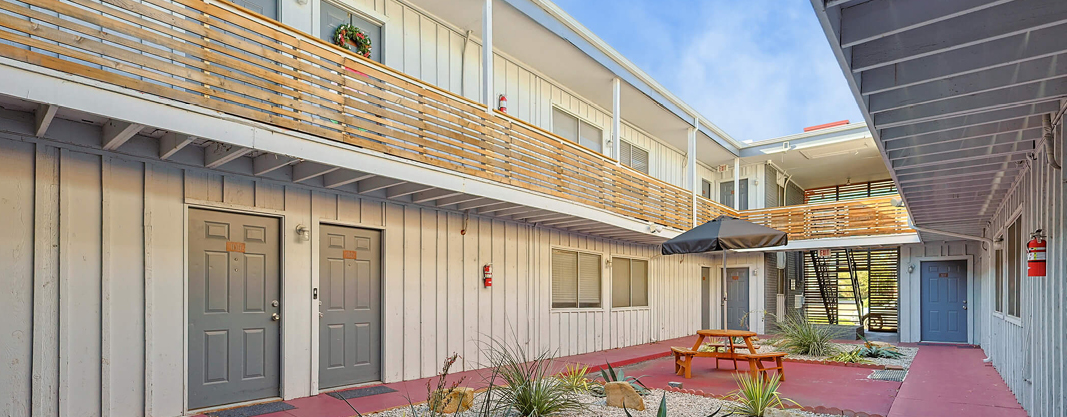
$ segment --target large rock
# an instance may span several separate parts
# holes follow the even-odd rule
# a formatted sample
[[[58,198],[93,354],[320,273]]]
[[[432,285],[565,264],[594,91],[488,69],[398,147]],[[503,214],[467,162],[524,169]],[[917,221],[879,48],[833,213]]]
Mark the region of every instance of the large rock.
[[[607,400],[607,405],[613,407],[624,408],[641,411],[645,410],[645,405],[641,396],[637,394],[636,390],[627,382],[609,382],[604,385],[604,390]]]
[[[886,349],[894,351],[897,351],[897,348],[889,343],[877,341],[870,341],[872,342],[867,342],[873,347],[877,347]]]
[[[796,417],[800,415],[800,414],[788,410],[784,410],[773,408],[766,408],[763,415],[765,417]]]
[[[455,387],[457,388],[434,391],[429,404],[434,407],[434,411],[438,413],[448,414],[452,414],[469,410],[472,405],[474,397],[474,389],[466,387]]]

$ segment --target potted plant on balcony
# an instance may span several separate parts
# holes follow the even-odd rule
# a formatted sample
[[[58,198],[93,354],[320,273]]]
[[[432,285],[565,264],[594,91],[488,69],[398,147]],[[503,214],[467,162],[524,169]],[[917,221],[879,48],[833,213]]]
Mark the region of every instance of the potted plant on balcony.
[[[366,58],[370,58],[371,54],[372,44],[371,39],[362,30],[351,24],[341,24],[335,30],[333,39],[335,44],[353,52]]]

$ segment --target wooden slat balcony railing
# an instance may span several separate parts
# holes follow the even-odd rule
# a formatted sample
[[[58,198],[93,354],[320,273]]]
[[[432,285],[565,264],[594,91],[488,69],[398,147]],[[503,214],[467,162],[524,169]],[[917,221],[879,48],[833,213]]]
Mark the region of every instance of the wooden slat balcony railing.
[[[211,0],[31,0],[23,2],[0,1],[0,56],[27,63],[281,127],[557,197],[633,218],[683,230],[691,228],[694,199],[689,190],[652,178],[544,130],[499,112],[487,112],[481,104],[432,86],[228,2]],[[891,233],[906,230],[906,213],[882,200],[877,204],[862,200],[832,204],[745,211],[739,216],[789,232],[793,239]],[[704,222],[722,214],[739,215],[736,211],[702,197],[696,197],[697,221]]]
[[[682,229],[691,227],[691,196],[689,191],[617,165],[615,161],[501,113],[488,113],[482,105],[434,87],[227,2],[198,0],[30,0],[27,4],[5,1],[0,3],[0,54],[9,58],[266,123],[566,199],[642,220]]]
[[[884,196],[836,202],[790,206],[741,211],[739,218],[787,232],[790,239],[796,240],[861,236],[873,236],[915,232],[908,225],[908,215],[905,208],[894,205],[893,201],[898,196]]]

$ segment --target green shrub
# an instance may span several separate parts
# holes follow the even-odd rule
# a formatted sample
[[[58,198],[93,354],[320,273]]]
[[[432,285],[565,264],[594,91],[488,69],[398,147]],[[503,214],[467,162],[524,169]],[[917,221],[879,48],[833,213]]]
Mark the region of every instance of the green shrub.
[[[744,416],[757,416],[762,417],[768,408],[783,408],[783,400],[777,391],[780,385],[780,378],[777,374],[769,378],[757,377],[753,378],[750,374],[744,373],[737,376],[738,389],[732,393],[733,399],[737,404],[732,406],[730,411]],[[786,398],[785,401],[794,402]]]
[[[779,349],[786,352],[800,355],[825,356],[834,354],[836,350],[831,343],[832,335],[830,329],[816,325],[800,314],[793,313],[777,324],[779,332],[773,344]]]
[[[870,363],[870,361],[864,358],[861,353],[862,348],[857,348],[849,351],[841,352],[828,358],[828,360],[833,361],[849,363]]]
[[[903,357],[903,353],[883,347],[872,346],[870,347],[864,347],[860,349],[860,354],[862,357],[873,358],[882,358],[895,359]]]
[[[516,413],[521,416],[536,417],[572,412],[580,412],[586,410],[586,405],[580,401],[572,386],[553,376],[553,354],[548,352],[532,355],[518,345],[512,347],[495,340],[488,345],[487,355],[490,365],[494,368],[489,397],[494,414],[510,415]],[[503,380],[504,385],[493,387],[497,377]]]
[[[574,393],[581,394],[587,393],[590,389],[591,381],[586,377],[588,370],[588,366],[580,366],[577,364],[571,364],[566,367],[562,373],[557,376],[560,382],[568,386]]]

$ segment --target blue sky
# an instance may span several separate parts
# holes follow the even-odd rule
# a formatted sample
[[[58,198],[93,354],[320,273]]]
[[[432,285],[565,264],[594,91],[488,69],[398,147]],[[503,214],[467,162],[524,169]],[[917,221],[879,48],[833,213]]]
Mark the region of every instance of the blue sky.
[[[801,132],[804,127],[845,119],[862,121],[860,113],[809,2],[801,0],[553,0],[559,6],[658,81],[736,139],[744,141],[766,139]]]

